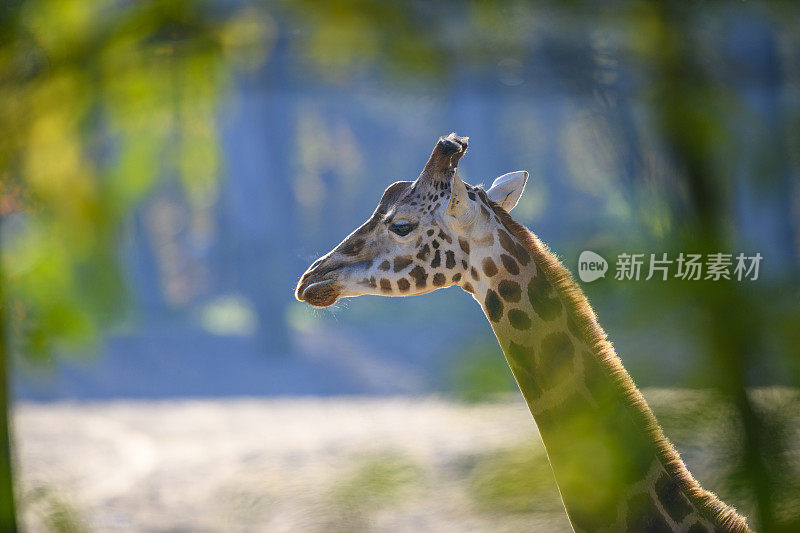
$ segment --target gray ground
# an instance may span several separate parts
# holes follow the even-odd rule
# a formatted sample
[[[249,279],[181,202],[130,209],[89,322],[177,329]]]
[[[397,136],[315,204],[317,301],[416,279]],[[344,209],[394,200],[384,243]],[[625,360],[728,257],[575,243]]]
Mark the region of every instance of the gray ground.
[[[495,403],[466,405],[435,398],[238,399],[155,402],[114,401],[93,403],[17,404],[14,418],[24,521],[27,530],[160,531],[512,531],[522,530],[565,531],[569,529],[533,423],[522,401],[515,396]],[[725,416],[710,408],[701,393],[656,390],[645,392],[698,479],[710,487],[724,483],[727,447]],[[797,394],[791,391],[765,392],[781,410],[791,404],[796,415]]]

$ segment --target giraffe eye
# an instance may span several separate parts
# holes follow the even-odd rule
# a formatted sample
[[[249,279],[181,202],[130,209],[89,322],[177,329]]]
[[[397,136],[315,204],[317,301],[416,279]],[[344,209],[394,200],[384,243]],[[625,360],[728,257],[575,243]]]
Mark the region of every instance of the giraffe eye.
[[[415,225],[410,222],[405,220],[392,223],[389,227],[389,230],[396,234],[400,236],[406,236],[414,229]]]

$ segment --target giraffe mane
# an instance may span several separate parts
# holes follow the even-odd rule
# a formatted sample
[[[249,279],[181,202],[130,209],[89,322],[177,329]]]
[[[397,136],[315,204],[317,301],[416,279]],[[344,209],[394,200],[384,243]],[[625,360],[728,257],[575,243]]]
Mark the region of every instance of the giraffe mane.
[[[603,329],[598,323],[596,315],[587,298],[568,269],[563,266],[555,253],[526,227],[514,220],[506,210],[489,199],[481,189],[481,196],[491,207],[502,223],[526,248],[532,255],[538,266],[561,297],[567,310],[579,328],[603,370],[607,372],[634,421],[655,444],[657,457],[669,475],[674,478],[694,506],[714,524],[732,533],[746,533],[750,531],[745,519],[732,507],[721,501],[714,493],[702,488],[689,471],[672,444],[664,434],[652,411],[625,368]]]

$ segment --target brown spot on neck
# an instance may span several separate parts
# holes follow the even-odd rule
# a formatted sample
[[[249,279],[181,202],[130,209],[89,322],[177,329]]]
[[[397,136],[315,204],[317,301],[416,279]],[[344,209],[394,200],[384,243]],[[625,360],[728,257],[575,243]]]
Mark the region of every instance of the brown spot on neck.
[[[496,265],[491,257],[485,257],[482,262],[482,269],[485,275],[491,277],[497,274],[498,270]]]
[[[519,274],[520,270],[518,265],[516,261],[510,256],[506,254],[501,254],[501,261],[504,267],[510,274],[515,276]]]
[[[527,290],[528,297],[532,307],[541,318],[546,321],[552,320],[560,316],[562,312],[562,303],[552,287],[544,277],[543,273],[540,271],[531,280],[528,285]]]
[[[544,337],[541,342],[539,365],[536,370],[549,378],[548,379],[554,386],[573,375],[573,360],[575,356],[575,352],[573,344],[569,336],[564,332],[554,332]]]
[[[502,247],[506,250],[523,265],[527,265],[530,260],[530,255],[523,245],[514,240],[507,232],[502,229],[498,229],[497,234],[498,232],[499,241]]]
[[[498,292],[506,301],[513,302],[518,302],[521,298],[521,287],[517,282],[510,280],[501,280],[498,286]]]
[[[523,311],[518,309],[511,309],[508,313],[509,321],[514,328],[519,330],[523,330],[528,329],[531,325],[531,320],[529,316]]]
[[[485,303],[486,313],[491,322],[497,322],[501,320],[503,315],[503,306],[502,302],[495,291],[489,289],[486,294]]]
[[[666,474],[662,474],[657,480],[655,486],[655,491],[663,507],[675,523],[681,523],[687,516],[694,511],[691,505],[683,494],[677,482]]]

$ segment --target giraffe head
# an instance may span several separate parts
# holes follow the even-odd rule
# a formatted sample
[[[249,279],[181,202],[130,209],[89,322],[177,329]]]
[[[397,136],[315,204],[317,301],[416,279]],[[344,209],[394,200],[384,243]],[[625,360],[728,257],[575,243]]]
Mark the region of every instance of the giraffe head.
[[[390,296],[406,296],[419,294],[456,284],[473,293],[469,278],[471,248],[491,246],[499,219],[490,211],[488,199],[493,201],[508,211],[515,206],[524,188],[529,173],[523,171],[513,172],[497,178],[487,191],[465,184],[456,174],[456,165],[467,149],[469,139],[452,133],[437,142],[425,167],[415,181],[397,181],[387,188],[372,216],[331,251],[313,263],[303,275],[297,286],[295,297],[314,306],[325,307],[334,304],[339,298],[371,294]]]

